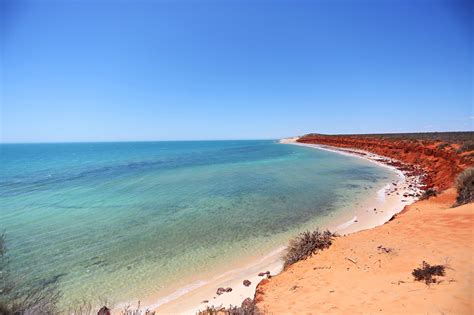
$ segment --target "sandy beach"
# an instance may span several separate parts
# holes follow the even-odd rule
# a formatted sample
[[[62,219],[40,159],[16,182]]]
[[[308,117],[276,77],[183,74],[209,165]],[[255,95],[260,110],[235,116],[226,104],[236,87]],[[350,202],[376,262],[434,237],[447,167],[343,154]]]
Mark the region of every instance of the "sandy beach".
[[[151,302],[146,304],[146,308],[152,309],[162,314],[193,314],[207,306],[219,306],[240,305],[244,299],[254,297],[256,287],[259,282],[267,276],[258,276],[259,273],[269,271],[272,276],[281,272],[283,265],[282,257],[284,246],[276,249],[264,257],[237,263],[227,267],[229,271],[202,279],[196,279],[188,285],[174,290],[163,296],[157,297]],[[305,146],[321,150],[326,150],[368,160],[382,167],[387,167],[398,174],[398,182],[389,183],[375,194],[370,196],[362,202],[354,206],[352,211],[339,215],[326,226],[320,226],[343,235],[375,227],[385,223],[408,204],[414,203],[419,192],[419,178],[415,176],[410,176],[392,166],[386,164],[390,159],[371,153],[354,150],[345,150],[332,147],[297,143],[297,138],[281,139],[280,143]],[[216,290],[220,288],[232,288],[232,291],[217,295]],[[248,286],[242,285],[244,280],[248,280],[252,283]]]

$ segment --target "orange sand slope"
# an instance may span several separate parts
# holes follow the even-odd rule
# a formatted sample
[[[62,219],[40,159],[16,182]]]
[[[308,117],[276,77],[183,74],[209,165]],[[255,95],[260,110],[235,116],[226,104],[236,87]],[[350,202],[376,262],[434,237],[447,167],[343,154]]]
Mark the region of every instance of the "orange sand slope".
[[[259,308],[274,314],[309,314],[332,313],[356,314],[361,313],[448,314],[474,314],[474,301],[473,284],[474,203],[455,208],[450,208],[455,198],[455,189],[449,189],[439,196],[407,206],[404,211],[393,220],[376,228],[337,238],[330,248],[306,260],[297,263],[284,272],[268,280],[263,280],[257,289],[256,298]],[[440,283],[428,286],[423,282],[415,282],[411,273],[413,269],[419,267],[424,260],[431,264],[447,264],[446,275],[439,278]],[[389,252],[378,249],[379,245],[393,250]]]

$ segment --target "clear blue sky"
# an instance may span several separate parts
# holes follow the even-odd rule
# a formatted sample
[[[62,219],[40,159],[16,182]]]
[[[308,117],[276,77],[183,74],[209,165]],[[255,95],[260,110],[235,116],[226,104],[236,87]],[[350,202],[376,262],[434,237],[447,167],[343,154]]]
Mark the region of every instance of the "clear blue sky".
[[[3,142],[218,139],[275,138],[312,132],[344,133],[473,130],[473,4],[469,1],[166,1],[88,1],[41,1],[1,0],[1,137]]]

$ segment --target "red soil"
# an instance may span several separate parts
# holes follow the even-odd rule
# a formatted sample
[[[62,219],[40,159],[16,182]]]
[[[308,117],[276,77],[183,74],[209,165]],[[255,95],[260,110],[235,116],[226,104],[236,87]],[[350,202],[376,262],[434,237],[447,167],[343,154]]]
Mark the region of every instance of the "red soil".
[[[400,165],[394,165],[417,174],[426,173],[423,183],[426,189],[434,187],[439,190],[443,190],[452,186],[456,176],[463,170],[474,165],[474,160],[472,152],[468,152],[458,153],[459,144],[453,144],[441,145],[445,142],[435,141],[385,138],[373,136],[345,136],[309,135],[298,139],[298,142],[305,143],[326,145],[336,147],[360,149],[397,160],[405,164],[404,166]]]

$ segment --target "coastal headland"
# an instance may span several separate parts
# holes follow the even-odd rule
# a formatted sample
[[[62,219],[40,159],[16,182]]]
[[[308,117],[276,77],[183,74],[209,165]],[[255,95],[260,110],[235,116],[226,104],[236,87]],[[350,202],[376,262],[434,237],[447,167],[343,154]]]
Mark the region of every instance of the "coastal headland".
[[[378,193],[378,198],[369,198],[361,205],[354,205],[355,217],[324,227],[339,234],[331,247],[291,266],[281,272],[283,248],[264,259],[272,262],[248,262],[247,266],[227,274],[225,278],[210,282],[202,287],[158,308],[162,312],[193,313],[211,306],[210,310],[222,310],[229,305],[240,305],[244,299],[252,298],[260,312],[273,314],[328,313],[364,312],[409,313],[438,311],[468,313],[472,310],[472,269],[474,208],[473,203],[453,208],[457,193],[453,187],[456,176],[464,170],[474,165],[472,142],[474,133],[440,133],[330,136],[317,134],[279,140],[283,144],[306,146],[361,158],[392,169],[399,174],[399,181],[390,183]],[[412,271],[425,261],[432,264],[444,264],[447,269],[446,275],[435,286],[413,281]],[[220,295],[215,293],[222,286],[231,286],[233,291]],[[252,284],[247,287],[242,285],[243,279],[250,279]],[[271,276],[258,274],[271,269]]]
[[[421,174],[421,189],[432,193],[421,200],[405,207],[402,212],[383,225],[336,238],[331,247],[291,266],[281,273],[260,283],[257,288],[255,299],[258,309],[270,314],[364,313],[413,314],[439,313],[448,314],[472,314],[474,307],[473,289],[474,281],[473,249],[474,203],[454,207],[457,193],[453,186],[456,177],[462,171],[473,166],[473,133],[462,133],[331,136],[312,134],[293,140],[305,144],[375,153],[396,160],[392,164],[413,174]],[[446,266],[445,275],[430,285],[414,280],[412,273],[415,268],[420,268],[423,262]]]

